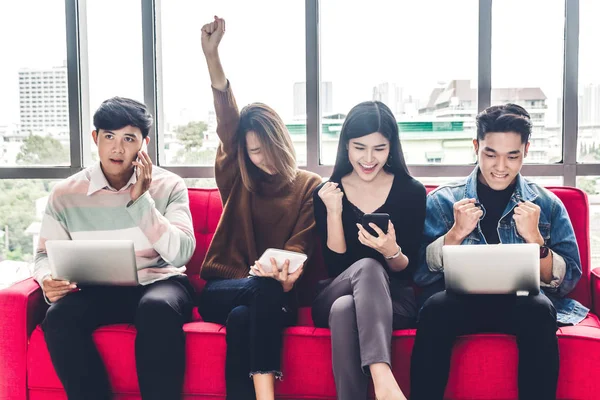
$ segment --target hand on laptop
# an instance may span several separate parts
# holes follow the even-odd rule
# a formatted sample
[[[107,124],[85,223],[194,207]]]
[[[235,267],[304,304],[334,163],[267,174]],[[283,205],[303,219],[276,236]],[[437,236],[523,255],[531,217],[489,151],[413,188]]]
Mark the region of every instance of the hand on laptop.
[[[45,295],[49,301],[53,303],[62,298],[75,289],[77,289],[76,283],[71,282],[63,280],[55,280],[49,275],[43,279],[42,284],[42,289]]]
[[[538,223],[539,225],[540,207],[530,201],[526,201],[518,204],[514,209],[514,214],[513,218],[515,222],[518,233],[523,237],[527,243],[537,243],[542,247],[544,244],[544,239],[539,231]]]
[[[149,189],[152,181],[152,162],[148,154],[144,151],[139,151],[138,154],[138,160],[132,163],[136,166],[137,180],[135,184],[131,190],[131,200],[135,202],[135,201]]]
[[[483,212],[481,208],[475,205],[476,200],[471,198],[472,199],[463,199],[455,203],[453,207],[454,217],[454,225],[446,235],[445,240],[445,245],[459,245],[477,226],[479,219],[483,216]]]

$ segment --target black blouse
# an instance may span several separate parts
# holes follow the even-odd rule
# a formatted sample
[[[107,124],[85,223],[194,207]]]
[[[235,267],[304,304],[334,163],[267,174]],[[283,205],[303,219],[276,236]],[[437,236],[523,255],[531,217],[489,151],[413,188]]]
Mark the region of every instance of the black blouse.
[[[335,277],[357,261],[364,258],[373,258],[379,261],[386,269],[391,278],[410,280],[419,262],[419,249],[422,239],[426,205],[426,190],[421,183],[410,177],[403,177],[396,175],[385,203],[374,212],[381,213],[388,213],[395,229],[397,242],[409,260],[409,266],[401,272],[394,272],[390,270],[383,255],[375,250],[360,243],[356,223],[360,223],[364,213],[348,200],[346,195],[343,196],[343,204],[342,219],[346,248],[346,252],[342,254],[330,250],[327,246],[327,209],[318,194],[324,183],[318,186],[313,193],[314,203],[314,211],[317,231],[321,240],[323,254],[329,277]],[[340,181],[339,188],[344,192],[343,186]]]

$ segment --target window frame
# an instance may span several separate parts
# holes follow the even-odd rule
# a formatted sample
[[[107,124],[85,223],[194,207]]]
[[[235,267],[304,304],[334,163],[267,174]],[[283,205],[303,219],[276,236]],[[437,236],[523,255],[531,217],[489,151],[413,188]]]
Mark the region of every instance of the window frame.
[[[62,167],[30,167],[20,166],[0,167],[0,179],[59,179],[67,177],[91,164],[90,139],[87,129],[90,125],[86,0],[65,0],[66,26],[68,98],[71,166]],[[576,187],[576,176],[600,175],[600,163],[577,163],[578,122],[579,22],[579,0],[565,0],[565,35],[563,75],[563,86],[562,161],[554,164],[527,164],[523,166],[523,174],[533,176],[562,176],[564,185]],[[156,119],[150,133],[152,139],[147,149],[154,163],[185,178],[214,178],[214,168],[207,166],[175,166],[163,165],[164,138],[156,132],[163,132],[164,120],[162,92],[161,39],[161,0],[141,0],[142,24],[144,101]],[[320,47],[319,0],[305,0],[305,15],[306,39],[305,58],[306,62],[307,164],[304,168],[324,176],[329,176],[334,166],[321,164],[319,159],[321,134],[320,127]],[[491,92],[492,28],[492,0],[479,0],[478,27],[478,112],[490,105]],[[466,176],[473,170],[473,164],[451,165],[410,164],[409,169],[416,178],[423,177]]]

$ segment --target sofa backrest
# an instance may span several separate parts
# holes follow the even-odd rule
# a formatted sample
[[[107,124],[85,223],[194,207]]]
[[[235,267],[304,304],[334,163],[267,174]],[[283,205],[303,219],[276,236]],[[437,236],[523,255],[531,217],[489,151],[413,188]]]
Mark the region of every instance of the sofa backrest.
[[[189,193],[190,205],[197,244],[195,253],[187,266],[187,273],[196,289],[201,290],[205,282],[199,278],[200,268],[218,224],[222,209],[220,197],[217,189],[198,189],[190,188]],[[559,197],[566,207],[574,228],[579,247],[582,264],[583,275],[575,290],[571,293],[572,297],[588,307],[591,305],[590,282],[590,248],[589,215],[588,201],[585,192],[575,188],[567,187],[547,187]],[[315,234],[316,245],[314,254],[308,262],[304,275],[298,284],[299,301],[301,305],[306,306],[311,304],[314,294],[315,285],[318,280],[326,278],[326,269],[321,256],[320,247]],[[436,186],[427,186],[428,193]]]

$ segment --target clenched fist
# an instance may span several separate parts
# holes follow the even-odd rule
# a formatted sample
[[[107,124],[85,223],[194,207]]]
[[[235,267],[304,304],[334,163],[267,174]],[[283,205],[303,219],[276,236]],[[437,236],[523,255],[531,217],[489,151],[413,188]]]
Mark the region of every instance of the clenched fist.
[[[339,187],[339,184],[334,182],[328,181],[330,182],[325,183],[318,193],[319,196],[325,205],[328,214],[334,214],[341,215],[342,211],[342,199],[344,194]]]
[[[454,224],[446,236],[445,244],[460,244],[477,226],[479,220],[483,215],[483,210],[474,203],[476,203],[475,199],[463,199],[453,204]]]
[[[225,20],[216,16],[215,16],[213,22],[206,24],[202,27],[202,33],[201,40],[202,48],[204,53],[206,57],[217,55],[218,47],[224,35],[225,31]]]

